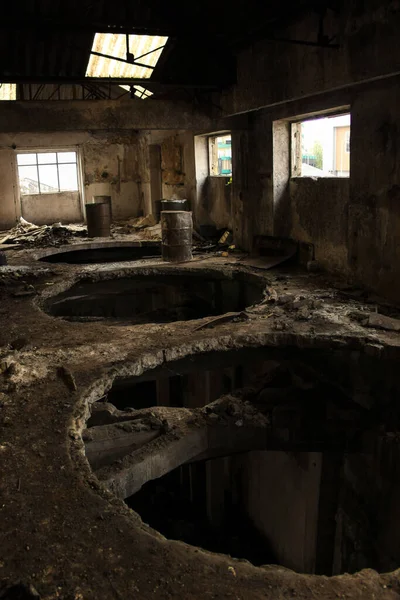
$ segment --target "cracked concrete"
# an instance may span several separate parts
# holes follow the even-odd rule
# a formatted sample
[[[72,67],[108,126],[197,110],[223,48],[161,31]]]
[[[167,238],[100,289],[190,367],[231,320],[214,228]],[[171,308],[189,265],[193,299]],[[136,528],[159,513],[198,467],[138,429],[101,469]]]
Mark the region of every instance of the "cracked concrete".
[[[176,597],[178,588],[184,598],[230,598],[250,599],[323,598],[352,597],[392,599],[399,597],[398,573],[379,574],[372,570],[329,578],[297,574],[278,566],[257,568],[246,562],[206,552],[179,542],[168,541],[141,522],[140,518],[102,485],[92,472],[85,456],[82,436],[89,413],[89,405],[103,396],[111,387],[115,377],[139,375],[166,362],[213,351],[225,352],[243,348],[265,348],[274,356],[286,348],[298,349],[302,352],[345,352],[355,360],[376,361],[389,376],[400,355],[399,333],[365,328],[349,314],[353,309],[366,312],[375,306],[358,299],[344,298],[324,275],[311,276],[299,271],[274,271],[260,276],[280,295],[292,295],[291,306],[268,301],[250,311],[248,321],[218,325],[212,329],[193,331],[201,321],[163,324],[121,325],[102,323],[71,323],[47,316],[40,308],[46,299],[88,273],[88,269],[73,265],[52,265],[50,270],[34,264],[28,268],[18,267],[18,252],[0,276],[5,283],[1,288],[1,359],[16,364],[1,374],[1,437],[2,477],[0,482],[2,535],[0,555],[1,582],[4,588],[21,581],[34,587],[44,599],[162,598]],[[111,265],[89,268],[93,278],[114,277],[161,267],[157,261],[135,266]],[[178,268],[193,270],[212,269],[234,277],[238,271],[249,271],[233,260],[211,258]],[[36,296],[14,297],[12,291],[26,284],[35,286]],[[60,366],[72,373],[77,388],[74,392],[57,373]],[[301,295],[314,301],[307,314],[301,314]]]

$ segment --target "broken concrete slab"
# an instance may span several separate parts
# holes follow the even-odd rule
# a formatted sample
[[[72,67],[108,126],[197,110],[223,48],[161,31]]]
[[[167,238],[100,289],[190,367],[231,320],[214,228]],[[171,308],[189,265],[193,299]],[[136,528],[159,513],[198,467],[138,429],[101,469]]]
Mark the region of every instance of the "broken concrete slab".
[[[377,313],[370,313],[367,319],[363,323],[365,326],[389,331],[393,331],[397,332],[400,331],[400,320]]]
[[[158,431],[123,431],[114,425],[96,429],[97,444],[93,445],[94,440],[88,440],[89,453],[97,462],[107,461],[107,452],[117,453],[125,447],[125,457],[121,460],[96,470],[97,477],[120,498],[127,498],[136,492],[148,481],[162,476],[184,463],[251,450],[266,449],[266,429],[268,425],[268,419],[249,403],[237,398],[226,396],[200,409],[156,407],[150,410],[138,411],[145,419],[149,415],[153,415],[161,421]],[[127,453],[131,444],[134,452]],[[137,449],[141,442],[143,446]]]
[[[130,421],[125,423],[121,423],[92,427],[84,432],[82,437],[85,443],[85,447],[86,457],[94,470],[111,463],[125,455],[128,452],[132,452],[151,441],[160,435],[160,431],[152,429],[148,426],[139,427],[141,422],[137,421],[134,422]],[[125,424],[129,426],[128,430],[120,427]]]

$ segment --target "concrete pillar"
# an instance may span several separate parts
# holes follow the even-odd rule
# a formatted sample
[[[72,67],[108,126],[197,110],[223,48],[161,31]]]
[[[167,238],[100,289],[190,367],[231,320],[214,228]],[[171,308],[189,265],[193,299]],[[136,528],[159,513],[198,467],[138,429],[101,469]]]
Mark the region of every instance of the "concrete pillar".
[[[289,187],[290,179],[290,136],[291,126],[289,122],[285,121],[275,121],[273,124],[273,198],[274,220],[274,235],[284,237],[290,235],[291,227],[291,214],[290,191]]]
[[[155,206],[155,202],[162,200],[162,184],[161,161],[161,149],[160,145],[154,144],[149,146],[150,160],[150,179],[151,199],[152,213],[155,214],[156,213]]]

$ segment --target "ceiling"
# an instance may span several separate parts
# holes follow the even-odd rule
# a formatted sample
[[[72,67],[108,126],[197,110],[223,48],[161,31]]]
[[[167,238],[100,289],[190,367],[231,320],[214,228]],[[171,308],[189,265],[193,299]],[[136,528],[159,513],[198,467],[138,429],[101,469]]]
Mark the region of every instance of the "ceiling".
[[[168,40],[147,87],[154,91],[177,86],[214,89],[234,83],[236,75],[235,55],[238,49],[250,44],[252,40],[271,36],[276,28],[310,10],[321,10],[326,7],[337,9],[337,0],[263,0],[238,0],[233,4],[208,0],[195,1],[179,0],[168,2],[163,0],[45,0],[16,0],[8,5],[0,21],[0,82],[29,83],[84,83],[95,33],[123,33],[168,36]],[[121,83],[116,78],[113,83]]]

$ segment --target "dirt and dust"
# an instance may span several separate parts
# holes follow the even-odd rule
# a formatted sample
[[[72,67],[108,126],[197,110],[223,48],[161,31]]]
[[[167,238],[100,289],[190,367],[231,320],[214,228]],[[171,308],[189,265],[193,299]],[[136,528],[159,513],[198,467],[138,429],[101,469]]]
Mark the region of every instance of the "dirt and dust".
[[[392,600],[400,597],[400,572],[380,574],[368,569],[356,574],[331,577],[302,575],[279,566],[255,567],[248,562],[206,552],[179,542],[168,541],[143,523],[137,515],[101,485],[91,470],[85,457],[82,435],[89,414],[88,405],[104,395],[117,375],[137,375],[166,361],[209,351],[261,346],[274,348],[285,345],[307,349],[350,347],[358,352],[399,358],[400,340],[398,333],[367,328],[349,316],[350,311],[374,312],[362,299],[343,298],[322,275],[270,272],[265,277],[267,287],[277,293],[267,292],[263,303],[248,310],[249,320],[232,323],[220,323],[211,328],[194,330],[202,321],[162,324],[70,323],[47,315],[40,308],[42,299],[69,286],[87,270],[75,265],[58,265],[46,270],[32,263],[29,268],[22,268],[28,251],[13,253],[9,250],[10,264],[0,275],[0,362],[0,454],[1,460],[0,499],[0,599],[39,598],[43,600],[92,600],[165,598],[259,600],[335,600],[339,599]],[[198,269],[247,270],[235,260],[217,258],[196,262],[181,268]],[[107,269],[90,268],[104,278],[126,275],[133,270],[148,268],[139,262],[137,266],[107,265]],[[16,291],[33,286],[32,295],[15,295]]]

